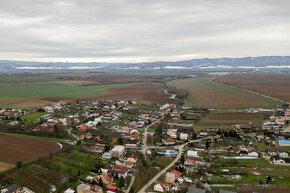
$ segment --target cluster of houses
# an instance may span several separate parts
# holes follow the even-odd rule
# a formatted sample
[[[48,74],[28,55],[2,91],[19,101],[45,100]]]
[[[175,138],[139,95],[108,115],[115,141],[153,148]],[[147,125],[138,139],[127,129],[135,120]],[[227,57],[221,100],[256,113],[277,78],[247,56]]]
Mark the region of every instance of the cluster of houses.
[[[126,150],[124,146],[116,146],[108,152],[103,153],[102,156],[103,160],[115,158],[113,159],[117,160],[108,168],[101,168],[99,174],[95,176],[87,176],[85,180],[81,184],[77,186],[76,192],[79,193],[89,193],[96,192],[100,193],[103,192],[104,187],[106,192],[115,192],[120,190],[120,188],[116,186],[114,180],[117,176],[118,179],[123,178],[121,179],[125,179],[128,177],[129,173],[133,171],[134,170],[134,166],[138,160],[138,159],[137,155],[133,153],[128,156],[125,156]],[[66,193],[74,193],[75,191],[71,189],[67,189]]]
[[[29,112],[29,110],[25,109],[18,110],[11,108],[0,108],[0,117],[17,117],[28,114]]]
[[[182,172],[176,170],[172,170],[172,171],[166,173],[165,176],[164,182],[156,182],[154,186],[154,191],[161,192],[172,192],[177,191],[181,189],[187,189],[187,185],[188,186],[193,182],[191,178],[183,176]]]

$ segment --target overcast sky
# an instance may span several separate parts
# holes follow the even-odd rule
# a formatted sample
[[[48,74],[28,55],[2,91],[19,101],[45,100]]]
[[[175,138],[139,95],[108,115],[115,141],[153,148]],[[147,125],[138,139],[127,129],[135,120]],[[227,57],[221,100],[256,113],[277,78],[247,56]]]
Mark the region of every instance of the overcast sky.
[[[46,0],[0,0],[0,59],[42,61],[73,61],[88,62],[92,61],[111,62],[173,61],[198,58],[259,56],[270,55],[290,55],[290,0],[214,0],[210,1],[204,0]]]

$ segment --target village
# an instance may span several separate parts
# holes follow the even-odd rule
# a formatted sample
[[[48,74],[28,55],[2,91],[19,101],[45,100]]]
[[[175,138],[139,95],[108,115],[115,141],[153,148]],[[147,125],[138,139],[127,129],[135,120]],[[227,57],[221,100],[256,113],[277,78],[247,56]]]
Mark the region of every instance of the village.
[[[37,192],[39,187],[48,192],[82,193],[121,192],[129,193],[138,192],[187,192],[191,193],[214,192],[228,193],[243,189],[245,184],[253,188],[253,192],[258,188],[280,188],[281,192],[288,191],[287,184],[290,178],[289,174],[290,160],[288,153],[290,149],[289,133],[290,108],[286,107],[273,109],[247,109],[243,111],[253,116],[256,113],[267,113],[268,117],[259,124],[236,124],[229,126],[204,129],[195,129],[195,124],[208,114],[218,113],[219,109],[196,108],[171,104],[163,104],[145,105],[130,101],[93,100],[78,102],[60,102],[55,105],[47,105],[33,110],[4,108],[0,110],[1,122],[1,132],[16,133],[62,140],[58,142],[63,147],[59,151],[48,156],[28,164],[18,165],[18,169],[6,173],[0,179],[7,179],[1,182],[1,193],[18,192],[27,193]],[[40,117],[30,122],[24,119],[26,115],[41,113]],[[19,179],[11,185],[8,179],[19,173],[23,181]],[[55,167],[54,162],[62,163],[60,167]]]

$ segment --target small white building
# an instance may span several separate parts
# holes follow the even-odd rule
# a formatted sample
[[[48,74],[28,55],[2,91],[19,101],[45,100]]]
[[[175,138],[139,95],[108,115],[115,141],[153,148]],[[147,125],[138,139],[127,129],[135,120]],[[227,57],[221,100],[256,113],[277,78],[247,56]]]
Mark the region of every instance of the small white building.
[[[188,134],[186,133],[180,133],[180,139],[183,140],[187,140],[188,138]]]
[[[164,192],[164,188],[163,187],[160,183],[156,183],[154,186],[154,191],[160,192]]]
[[[124,154],[125,152],[125,147],[123,146],[115,146],[110,152],[112,156],[112,157],[116,157],[117,158]]]
[[[192,157],[199,157],[197,153],[199,152],[196,151],[188,150],[187,152],[187,156]]]

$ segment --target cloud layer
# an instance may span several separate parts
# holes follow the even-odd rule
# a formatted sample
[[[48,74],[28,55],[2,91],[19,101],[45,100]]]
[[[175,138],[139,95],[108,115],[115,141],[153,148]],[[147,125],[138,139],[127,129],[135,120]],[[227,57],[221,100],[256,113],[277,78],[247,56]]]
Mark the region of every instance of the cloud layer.
[[[0,0],[0,59],[46,61],[86,61],[123,62],[164,61],[173,61],[186,59],[210,57],[237,57],[267,55],[289,55],[290,45],[290,0],[239,0],[235,1],[229,0],[141,0],[57,0],[44,1],[34,0]]]

